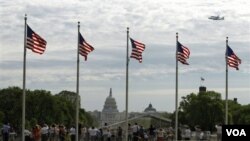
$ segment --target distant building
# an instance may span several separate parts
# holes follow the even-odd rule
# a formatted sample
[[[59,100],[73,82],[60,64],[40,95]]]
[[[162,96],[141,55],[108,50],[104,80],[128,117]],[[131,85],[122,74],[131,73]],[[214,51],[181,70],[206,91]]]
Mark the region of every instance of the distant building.
[[[151,103],[150,103],[148,107],[143,111],[147,113],[152,113],[156,112],[156,109],[154,108],[153,107]]]
[[[115,98],[112,95],[112,89],[110,88],[109,96],[106,98],[102,111],[98,111],[96,110],[92,112],[88,112],[98,121],[100,127],[102,127],[106,122],[108,125],[112,125],[117,126],[118,123],[124,124],[125,118],[125,112],[119,112],[117,106]],[[135,119],[136,120],[140,123],[140,121],[152,121],[151,118],[155,119],[161,123],[165,122],[169,123],[172,121],[169,119],[167,119],[161,116],[161,113],[163,112],[159,112],[152,106],[151,102],[145,109],[143,112],[132,112],[128,114],[129,122],[133,122],[131,120]],[[146,126],[149,127],[149,125]],[[150,123],[152,122],[147,122]]]
[[[131,119],[132,120],[128,122],[136,122],[140,125],[141,125],[146,128],[149,128],[151,124],[158,128],[159,127],[166,126],[164,127],[170,126],[171,122],[171,119],[166,118],[162,115],[166,113],[167,112],[160,112],[153,108],[152,104],[151,103],[145,108],[144,112],[135,112],[129,113],[129,119]]]
[[[133,112],[129,113],[129,118],[140,117],[138,116],[149,115],[153,115],[160,116],[160,113],[162,112],[158,112],[155,108],[154,109],[151,103],[148,105],[149,106],[145,108],[144,112]]]
[[[125,117],[124,113],[121,113],[118,111],[116,103],[115,98],[112,97],[112,88],[110,88],[110,92],[108,97],[106,98],[105,103],[103,107],[103,109],[101,113],[101,125],[104,125],[104,123],[111,124],[118,122],[125,119]]]
[[[200,86],[199,89],[199,93],[204,92],[206,92],[206,87],[204,86]]]
[[[103,109],[101,112],[99,111],[90,112],[91,115],[95,117],[95,119],[97,119],[100,126],[103,126],[105,122],[106,123],[109,125],[120,121],[125,120],[125,112],[119,112],[117,107],[116,102],[114,97],[112,97],[112,88],[110,88],[109,96],[106,99],[104,104]]]
[[[234,98],[233,100],[236,104],[237,102],[237,98]]]
[[[98,121],[98,124],[100,124],[99,121],[101,118],[101,112],[96,110],[92,112],[88,112],[94,117],[94,119]]]

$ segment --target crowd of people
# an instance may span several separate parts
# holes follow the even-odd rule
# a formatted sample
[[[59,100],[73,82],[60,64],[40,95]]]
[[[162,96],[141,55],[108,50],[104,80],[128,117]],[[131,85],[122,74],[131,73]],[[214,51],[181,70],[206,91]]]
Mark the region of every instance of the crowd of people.
[[[131,125],[129,122],[128,127],[128,141],[158,141],[169,140],[173,140],[174,138],[174,131],[172,127],[166,128],[156,128],[152,125],[151,124],[149,128],[145,128],[141,125],[136,124],[138,123],[134,123],[134,125]],[[120,141],[121,139],[121,137],[125,138],[125,134],[123,134],[123,136],[117,138],[119,139],[115,141]],[[107,124],[104,124],[106,125],[102,128],[105,130],[107,130]],[[119,131],[118,129],[117,131]],[[105,139],[104,141],[106,141]]]
[[[59,125],[53,124],[49,126],[45,123],[41,125],[36,125],[31,129],[25,129],[24,131],[25,141],[75,141],[76,135],[76,130],[75,126],[70,126],[72,127],[67,128],[63,125]],[[125,131],[120,126],[116,128],[112,128],[107,125],[107,123],[106,122],[102,128],[91,127],[79,126],[79,141],[121,141],[125,139]],[[136,123],[132,126],[129,123],[128,128],[128,140],[131,141],[163,141],[164,136],[167,132],[161,128],[159,129],[154,128],[151,124],[150,128],[146,129]],[[5,141],[14,141],[16,136],[16,132],[14,137],[12,137],[12,129],[10,125],[8,124],[4,124],[2,128],[2,140]],[[170,129],[168,133],[168,137],[173,138],[172,129]]]
[[[14,129],[13,130],[13,126],[12,128],[9,123],[5,122],[7,123],[4,123],[2,129],[1,130],[1,134],[0,135],[2,136],[2,140],[5,141],[15,141],[15,138],[17,135]]]
[[[59,125],[53,124],[49,126],[45,123],[41,125],[35,125],[31,130],[25,129],[24,133],[25,137],[25,141],[75,141],[76,137],[76,130],[75,125],[67,128],[63,125]],[[174,140],[175,135],[174,134],[174,130],[172,127],[164,128],[157,128],[152,125],[148,128],[145,128],[141,125],[134,123],[134,125],[128,124],[128,135],[127,137],[128,141],[170,141]],[[103,127],[98,128],[94,127],[79,126],[79,131],[78,135],[79,141],[121,141],[125,140],[125,131],[121,126],[115,127],[110,127],[106,122]],[[16,134],[15,132],[8,123],[5,123],[1,129],[2,141],[15,141]],[[180,130],[178,134],[182,140],[191,140],[192,136],[191,129],[187,126],[186,126]],[[206,135],[197,125],[195,128],[196,132],[195,139],[198,140],[203,140]],[[221,139],[221,125],[216,125],[218,141]]]

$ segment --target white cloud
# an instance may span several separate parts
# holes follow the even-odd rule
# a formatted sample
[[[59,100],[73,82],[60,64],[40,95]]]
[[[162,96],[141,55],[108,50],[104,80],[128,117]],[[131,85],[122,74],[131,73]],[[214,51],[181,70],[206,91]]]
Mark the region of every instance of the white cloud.
[[[225,63],[224,57],[226,36],[229,36],[229,44],[243,61],[238,72],[230,67],[230,83],[236,90],[232,92],[245,94],[249,93],[250,81],[250,60],[249,56],[250,32],[250,14],[249,9],[250,3],[246,0],[231,1],[227,0],[221,1],[214,0],[210,1],[202,1],[192,0],[186,1],[178,0],[174,1],[166,0],[149,1],[145,0],[102,0],[88,0],[82,1],[54,0],[32,1],[28,0],[6,1],[0,0],[1,7],[0,12],[1,19],[0,24],[0,66],[1,88],[15,85],[22,86],[22,74],[24,19],[24,14],[27,13],[28,17],[27,21],[33,30],[46,39],[48,44],[46,51],[43,55],[37,55],[28,50],[27,55],[27,87],[32,89],[39,88],[50,90],[55,93],[65,89],[75,91],[77,31],[77,21],[81,22],[81,32],[86,40],[95,47],[95,51],[90,54],[86,63],[81,56],[80,71],[81,93],[88,95],[83,98],[83,105],[88,110],[101,109],[105,98],[110,87],[116,90],[119,109],[124,109],[123,103],[125,90],[126,27],[130,27],[130,36],[146,44],[146,49],[143,55],[143,63],[139,64],[136,60],[130,59],[129,71],[130,89],[131,93],[137,93],[136,98],[147,98],[136,110],[135,100],[131,99],[131,109],[136,111],[144,108],[152,98],[152,104],[157,103],[156,107],[161,110],[173,110],[174,106],[169,106],[162,100],[167,93],[170,105],[174,105],[174,98],[172,94],[175,82],[175,55],[176,32],[179,32],[179,41],[191,50],[190,66],[179,65],[180,92],[188,93],[196,89],[199,85],[199,77],[205,76],[208,87],[224,89]],[[225,16],[225,21],[209,21],[208,16],[218,14]],[[93,101],[97,101],[102,104],[93,105]],[[250,102],[243,99],[243,103]],[[244,91],[238,90],[244,87]]]

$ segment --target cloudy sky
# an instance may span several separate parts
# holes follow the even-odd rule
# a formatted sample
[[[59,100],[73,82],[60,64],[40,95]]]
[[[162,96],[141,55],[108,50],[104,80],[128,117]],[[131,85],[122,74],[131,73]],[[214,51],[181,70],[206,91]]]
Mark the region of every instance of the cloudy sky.
[[[27,22],[33,30],[47,40],[47,50],[42,56],[27,50],[26,89],[46,89],[55,94],[63,90],[76,91],[76,60],[77,38],[77,21],[81,22],[81,32],[84,37],[95,49],[88,57],[88,61],[84,61],[82,56],[80,63],[80,94],[82,107],[89,111],[96,110],[102,110],[104,102],[109,93],[109,89],[113,87],[113,96],[116,100],[119,111],[125,110],[125,90],[126,58],[126,27],[130,27],[130,37],[140,41],[146,44],[146,48],[143,54],[143,63],[139,64],[137,60],[131,59],[129,66],[129,111],[143,111],[151,102],[157,110],[172,112],[175,106],[175,66],[176,32],[179,32],[179,41],[190,49],[191,53],[188,66],[179,64],[179,101],[184,96],[193,92],[197,94],[200,84],[200,77],[206,78],[203,84],[209,90],[213,90],[221,93],[223,99],[225,94],[225,42],[227,35],[229,39],[229,44],[242,61],[239,72],[229,67],[229,99],[238,98],[238,102],[242,104],[250,104],[250,98],[250,21],[249,0],[239,0],[235,1],[227,0],[191,0],[187,1],[182,0],[88,0],[0,0],[0,73],[0,88],[5,88],[9,86],[17,86],[22,87],[24,32],[24,16],[27,12]],[[224,21],[212,21],[207,18],[212,15],[226,16]]]

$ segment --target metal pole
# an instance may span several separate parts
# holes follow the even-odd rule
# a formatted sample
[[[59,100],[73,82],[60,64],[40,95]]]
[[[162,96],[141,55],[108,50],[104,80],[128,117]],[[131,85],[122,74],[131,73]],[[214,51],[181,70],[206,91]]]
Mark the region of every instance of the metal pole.
[[[226,101],[225,106],[225,123],[227,126],[228,122],[228,61],[227,54],[225,55],[226,63],[226,83],[225,94],[226,92],[225,97],[225,103]],[[227,52],[227,51],[228,47],[227,49],[228,43],[228,37],[226,37],[226,54]]]
[[[76,130],[76,141],[78,141],[78,137],[79,125],[78,127],[79,119],[79,103],[80,105],[79,100],[79,42],[80,26],[80,22],[78,22],[78,34],[77,49],[77,76],[76,91],[76,128],[75,126]]]
[[[125,115],[126,121],[125,125],[126,123],[125,128],[125,141],[128,141],[128,74],[129,60],[128,56],[129,52],[129,47],[128,49],[129,43],[129,27],[127,27],[127,45],[126,60],[126,113]]]
[[[24,22],[25,20],[24,31],[24,50],[23,65],[23,88],[22,103],[22,141],[26,140],[25,139],[24,135],[25,125],[25,107],[26,107],[25,105],[26,101],[25,103],[26,89],[26,46],[27,30],[27,16],[25,13]]]
[[[175,100],[176,100],[175,103],[176,104],[175,107],[175,113],[176,111],[175,116],[175,140],[178,140],[178,58],[177,60],[178,54],[178,31],[176,34],[176,59],[175,57],[176,61],[176,93],[175,97],[176,95]]]

